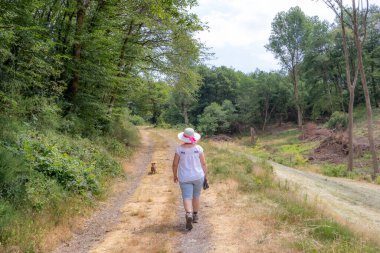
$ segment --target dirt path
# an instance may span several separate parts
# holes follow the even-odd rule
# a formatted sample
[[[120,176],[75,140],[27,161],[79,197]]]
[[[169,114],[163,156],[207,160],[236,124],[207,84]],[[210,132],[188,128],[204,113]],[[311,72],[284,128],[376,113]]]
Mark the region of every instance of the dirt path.
[[[270,162],[274,169],[277,176],[282,180],[288,182],[297,188],[298,192],[302,194],[310,200],[316,200],[319,207],[328,214],[333,216],[337,220],[347,225],[353,229],[373,239],[380,240],[380,188],[379,186],[363,182],[353,181],[348,179],[327,177],[322,175],[309,172],[300,171],[271,161]],[[253,160],[257,161],[257,157],[250,156]]]
[[[97,242],[103,238],[105,234],[109,232],[114,225],[118,223],[121,215],[120,210],[129,197],[134,193],[146,171],[146,167],[150,164],[152,154],[154,147],[154,142],[148,141],[149,133],[144,130],[141,133],[141,137],[142,145],[136,153],[138,157],[134,156],[129,164],[126,160],[123,165],[128,175],[128,179],[118,183],[114,186],[114,192],[112,197],[105,202],[101,204],[101,208],[86,222],[84,226],[73,234],[71,240],[63,244],[54,251],[54,253],[80,253],[88,252],[91,247]]]
[[[211,183],[210,189],[202,193],[200,221],[190,232],[185,230],[183,209],[178,185],[172,182],[171,165],[175,147],[178,143],[173,131],[158,129],[141,129],[142,146],[131,161],[125,163],[124,167],[128,174],[128,179],[115,185],[114,197],[103,203],[103,207],[87,222],[83,229],[75,234],[72,240],[54,251],[54,253],[80,252],[101,253],[153,252],[196,253],[219,252],[296,252],[292,244],[297,237],[297,233],[287,226],[279,227],[271,212],[277,207],[255,194],[245,195],[237,189],[237,183],[230,180]],[[338,179],[300,171],[275,163],[271,162],[279,178],[296,186],[299,191],[312,201],[316,199],[319,206],[328,213],[343,222],[366,234],[380,235],[380,187],[350,180]],[[157,162],[158,173],[153,175],[148,174],[151,162]],[[254,156],[250,156],[254,160],[258,160]]]
[[[124,168],[127,172],[130,179],[117,185],[118,190],[113,198],[104,203],[102,208],[87,222],[83,229],[73,236],[72,240],[54,251],[56,253],[76,252],[74,253],[89,252],[93,253],[108,252],[112,253],[125,252],[208,252],[211,225],[207,222],[208,212],[203,212],[203,209],[207,210],[207,199],[201,210],[201,223],[195,224],[192,231],[185,230],[184,213],[178,185],[172,182],[171,164],[176,144],[175,137],[170,131],[151,129],[141,129],[142,146],[133,159],[128,163],[124,164]],[[156,163],[158,170],[157,174],[149,175],[151,161]]]
[[[89,220],[83,230],[77,233],[70,242],[57,249],[54,253],[80,252],[99,253],[155,252],[192,253],[221,252],[282,252],[291,252],[284,243],[292,233],[274,230],[268,216],[271,207],[261,204],[247,196],[242,195],[238,190],[236,182],[214,182],[209,190],[203,192],[201,201],[200,220],[191,231],[185,231],[184,213],[178,185],[172,182],[171,165],[175,147],[178,143],[172,131],[153,129],[145,129],[141,131],[143,142],[142,147],[133,160],[124,166],[131,178],[127,181],[118,185],[119,191],[114,198],[104,204],[104,207]],[[148,175],[151,161],[157,162],[158,174]]]

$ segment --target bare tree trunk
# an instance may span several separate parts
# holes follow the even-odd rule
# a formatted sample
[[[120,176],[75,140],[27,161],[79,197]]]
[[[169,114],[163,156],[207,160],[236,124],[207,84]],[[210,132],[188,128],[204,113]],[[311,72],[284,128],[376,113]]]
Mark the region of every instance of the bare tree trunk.
[[[268,99],[266,99],[265,102],[265,113],[263,125],[262,127],[262,131],[266,130],[265,129],[268,117],[269,103]]]
[[[349,87],[349,99],[348,118],[348,131],[349,145],[348,164],[347,170],[350,171],[354,170],[353,169],[353,117],[354,97],[354,87]]]
[[[349,105],[348,115],[349,119],[348,135],[349,141],[349,147],[348,166],[347,170],[352,172],[353,168],[353,113],[353,109],[355,93],[355,88],[357,80],[358,70],[357,68],[356,70],[353,82],[352,80],[351,82],[351,71],[349,58],[349,54],[347,44],[347,40],[345,27],[343,17],[344,17],[343,12],[343,7],[341,7],[341,13],[340,18],[342,33],[342,40],[344,55],[346,70],[346,80],[350,96]]]
[[[370,149],[372,156],[372,163],[373,171],[374,175],[378,174],[379,172],[377,157],[376,152],[376,148],[374,143],[373,130],[372,110],[371,106],[369,93],[366,78],[366,76],[363,65],[362,52],[362,42],[359,37],[359,33],[358,28],[359,25],[357,17],[357,12],[355,4],[355,0],[352,0],[353,14],[353,20],[354,34],[355,44],[357,51],[358,65],[360,73],[361,79],[362,84],[365,97],[367,116],[368,140],[369,138]],[[364,31],[365,36],[366,16],[365,14],[363,21]],[[367,14],[368,12],[368,0],[367,2]]]

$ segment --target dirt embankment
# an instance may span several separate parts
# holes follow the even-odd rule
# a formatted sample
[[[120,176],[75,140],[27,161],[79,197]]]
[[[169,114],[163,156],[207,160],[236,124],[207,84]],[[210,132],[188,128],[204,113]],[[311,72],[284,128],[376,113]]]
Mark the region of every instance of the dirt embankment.
[[[315,161],[327,161],[335,163],[345,163],[349,152],[349,140],[347,131],[337,130],[333,131],[322,127],[318,127],[317,124],[309,123],[304,126],[302,133],[299,137],[301,140],[308,141],[320,141],[319,146],[310,154],[309,159]],[[353,146],[354,156],[358,158],[362,156],[366,151],[369,151],[369,143],[368,138],[364,137],[354,137],[353,142]],[[380,139],[375,139],[375,145],[380,149]]]

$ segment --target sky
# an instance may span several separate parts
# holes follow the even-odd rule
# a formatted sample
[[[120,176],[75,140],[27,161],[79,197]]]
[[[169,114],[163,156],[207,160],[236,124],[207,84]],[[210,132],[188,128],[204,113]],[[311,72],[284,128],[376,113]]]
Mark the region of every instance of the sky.
[[[317,16],[322,20],[326,20],[332,23],[335,17],[334,12],[330,9],[320,0],[218,0],[198,0],[198,6],[193,8],[191,11],[199,16],[201,21],[209,27],[207,31],[200,32],[197,36],[210,50],[214,55],[213,59],[205,63],[210,66],[219,66],[224,65],[246,73],[253,72],[257,69],[268,71],[281,69],[278,61],[274,58],[273,54],[265,49],[264,45],[268,43],[271,30],[271,24],[276,14],[282,11],[287,11],[292,7],[299,6],[307,16]],[[370,3],[380,5],[380,0],[370,0]]]

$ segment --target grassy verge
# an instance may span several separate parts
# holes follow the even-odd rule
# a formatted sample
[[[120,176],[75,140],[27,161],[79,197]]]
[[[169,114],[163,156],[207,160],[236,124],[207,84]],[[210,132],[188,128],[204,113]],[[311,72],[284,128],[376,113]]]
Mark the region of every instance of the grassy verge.
[[[306,157],[318,144],[318,142],[305,142],[298,139],[301,133],[298,129],[291,129],[273,134],[264,134],[259,136],[257,140],[256,145],[252,148],[251,152],[258,157],[265,159],[269,159],[285,165],[302,169],[307,169],[309,165],[308,161]],[[247,140],[243,138],[242,142],[244,143]]]
[[[269,159],[284,165],[303,170],[311,171],[334,177],[345,177],[356,180],[364,180],[373,183],[380,184],[380,176],[374,179],[372,177],[371,153],[367,151],[354,159],[354,168],[352,172],[348,172],[346,163],[334,163],[326,161],[309,161],[308,157],[319,144],[319,141],[303,141],[298,138],[301,134],[300,130],[295,128],[280,132],[269,134],[263,134],[259,136],[254,146],[250,148],[250,152],[256,156],[265,159]],[[365,108],[358,108],[355,113],[355,121],[354,134],[355,138],[366,138],[367,129],[365,113]],[[375,139],[380,133],[380,109],[374,109],[374,125]],[[247,146],[251,146],[248,136],[240,139],[240,144]],[[378,150],[378,156],[380,156],[380,150]]]
[[[105,197],[108,187],[115,177],[124,176],[118,157],[125,157],[131,153],[138,138],[136,130],[132,130],[125,125],[114,126],[112,131],[106,136],[99,136],[92,139],[75,136],[52,130],[43,132],[17,121],[8,121],[3,126],[3,131],[0,136],[0,253],[9,249],[16,249],[20,252],[43,252],[46,248],[42,245],[45,237],[53,229],[57,227],[69,228],[75,226],[73,218],[87,215],[96,205],[97,201]],[[119,140],[127,138],[129,142],[129,147]]]
[[[292,230],[296,232],[296,237],[289,242],[291,248],[304,252],[379,252],[380,248],[374,244],[361,238],[348,229],[322,214],[314,205],[305,199],[299,197],[285,185],[279,183],[274,180],[273,172],[271,166],[264,162],[255,163],[243,155],[240,155],[230,149],[221,148],[211,142],[202,144],[205,148],[207,156],[210,174],[210,179],[215,182],[233,179],[238,183],[238,189],[245,194],[255,195],[273,204],[271,215],[275,222],[273,225],[274,229],[285,230]]]

